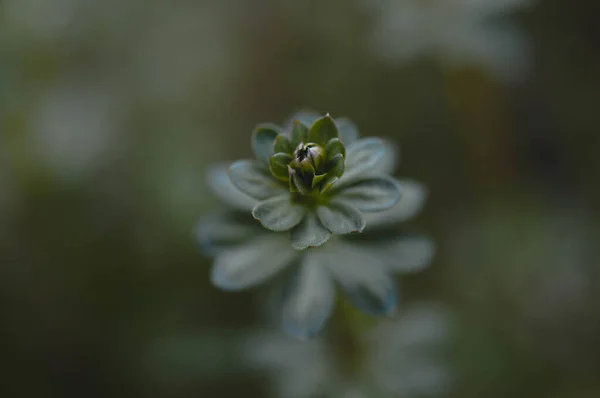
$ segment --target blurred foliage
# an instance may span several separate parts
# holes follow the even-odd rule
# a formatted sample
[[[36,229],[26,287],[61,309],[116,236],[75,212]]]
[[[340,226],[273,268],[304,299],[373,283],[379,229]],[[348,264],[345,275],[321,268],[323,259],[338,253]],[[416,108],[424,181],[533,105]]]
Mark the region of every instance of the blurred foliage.
[[[402,156],[400,175],[413,177],[430,187],[430,200],[413,228],[431,233],[440,249],[429,271],[403,279],[403,301],[439,300],[454,312],[459,331],[451,354],[457,379],[450,397],[521,397],[584,398],[600,396],[600,294],[598,202],[600,61],[599,3],[594,0],[543,0],[496,15],[528,42],[528,71],[509,80],[486,61],[447,62],[443,51],[433,50],[393,63],[372,48],[378,20],[360,1],[235,1],[226,3],[179,1],[3,0],[0,15],[0,350],[3,354],[0,395],[10,397],[129,396],[178,397],[213,396],[267,396],[265,374],[243,370],[235,345],[261,322],[260,308],[265,291],[225,295],[209,284],[209,261],[199,254],[191,232],[199,216],[218,205],[204,182],[208,164],[249,156],[250,131],[259,121],[278,120],[304,106],[352,118],[365,136],[383,136],[400,144]],[[519,65],[524,60],[510,51],[503,65]]]

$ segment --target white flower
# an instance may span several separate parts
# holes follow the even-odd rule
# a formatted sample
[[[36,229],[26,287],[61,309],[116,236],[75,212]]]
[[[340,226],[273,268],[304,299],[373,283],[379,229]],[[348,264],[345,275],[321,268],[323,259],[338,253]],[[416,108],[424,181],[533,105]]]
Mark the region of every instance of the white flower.
[[[509,13],[533,3],[529,0],[374,0],[364,4],[375,17],[376,23],[371,37],[373,48],[382,58],[395,61],[406,61],[422,56],[435,56],[452,65],[461,64],[477,64],[490,68],[504,77],[510,78],[516,77],[524,71],[528,62],[528,53],[527,42],[521,33],[510,23],[492,20],[504,17]]]

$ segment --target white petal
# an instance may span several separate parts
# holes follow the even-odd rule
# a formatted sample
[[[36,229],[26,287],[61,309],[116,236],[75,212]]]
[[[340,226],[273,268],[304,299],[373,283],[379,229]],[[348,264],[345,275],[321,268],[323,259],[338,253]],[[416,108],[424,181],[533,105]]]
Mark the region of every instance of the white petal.
[[[238,290],[250,287],[261,283],[276,273],[291,262],[298,255],[290,246],[285,235],[267,232],[251,240],[221,253],[217,256],[213,265],[211,277],[213,284],[224,290]]]
[[[333,307],[335,292],[334,285],[331,277],[317,256],[312,253],[306,253],[296,275],[295,274],[285,298],[283,313],[283,322],[285,330],[292,335],[301,338],[310,338],[320,331],[331,314]]]

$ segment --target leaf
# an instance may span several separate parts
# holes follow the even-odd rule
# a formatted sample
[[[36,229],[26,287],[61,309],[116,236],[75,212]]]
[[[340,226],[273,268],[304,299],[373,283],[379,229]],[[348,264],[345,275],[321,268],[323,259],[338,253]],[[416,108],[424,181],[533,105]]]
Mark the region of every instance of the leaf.
[[[359,136],[359,131],[356,125],[352,121],[347,118],[336,118],[336,124],[338,128],[339,132],[339,137],[342,143],[347,146],[358,140]]]
[[[334,177],[329,179],[328,179],[326,183],[324,183],[321,189],[321,193],[323,193],[325,192],[333,186],[339,179],[338,177]]]
[[[369,252],[348,244],[338,244],[335,252],[331,251],[324,255],[324,261],[327,268],[336,281],[340,284],[350,300],[354,305],[363,311],[373,315],[391,315],[395,310],[398,296],[395,282],[377,258],[373,258]]]
[[[259,124],[253,131],[252,142],[252,148],[257,158],[266,164],[268,164],[270,158],[274,152],[274,144],[277,137],[281,131],[279,127],[270,123]]]
[[[207,177],[208,184],[216,195],[226,204],[236,209],[247,211],[251,211],[256,203],[256,199],[253,198],[241,191],[232,183],[228,174],[228,165],[218,165],[212,167],[208,170]]]
[[[327,206],[323,205],[317,207],[316,212],[319,219],[326,228],[333,233],[338,235],[356,232],[362,232],[365,226],[365,220],[360,211],[352,205],[338,200],[330,202]]]
[[[286,194],[259,202],[254,208],[252,212],[253,217],[261,222],[264,227],[273,231],[285,231],[289,230],[298,224],[303,218],[307,211],[306,207],[301,205],[290,202],[290,194]]]
[[[293,127],[295,122],[298,121],[306,126],[311,126],[315,120],[319,118],[321,115],[315,111],[304,109],[306,110],[301,110],[293,114],[284,124],[286,131],[291,131]]]
[[[374,227],[386,226],[391,224],[404,222],[416,216],[421,210],[427,196],[427,190],[425,186],[415,181],[402,179],[398,181],[401,187],[401,197],[397,204],[389,209],[380,212],[365,214],[369,231]]]
[[[274,147],[274,152],[275,154],[280,153],[286,153],[291,154],[294,150],[290,141],[285,135],[279,134],[275,140]]]
[[[359,140],[346,147],[346,174],[343,180],[347,181],[364,176],[373,174],[373,170],[379,162],[383,159],[386,152],[386,142],[378,138],[373,137]]]
[[[379,252],[387,267],[392,270],[398,272],[416,272],[425,269],[431,262],[436,250],[435,243],[429,238],[422,236],[402,236],[391,241],[383,242],[376,248]]]
[[[307,212],[301,223],[292,229],[290,235],[292,242],[292,247],[297,250],[304,250],[310,247],[317,247],[322,245],[327,242],[327,241],[331,235],[330,231],[322,225],[315,214],[311,212]]]
[[[319,175],[315,175],[313,178],[312,184],[312,188],[314,188],[326,178],[326,174],[323,174]]]
[[[332,138],[327,144],[325,148],[325,149],[327,160],[329,160],[333,159],[336,155],[340,154],[345,157],[346,154],[344,145],[342,143],[339,138]]]
[[[309,186],[305,181],[303,177],[300,173],[296,172],[294,172],[292,176],[292,178],[295,188],[303,195],[311,195],[313,191],[312,187]]]
[[[302,262],[288,287],[284,297],[283,312],[282,316],[284,329],[290,334],[298,338],[309,338],[315,336],[323,327],[333,310],[335,294],[335,288],[332,280],[326,269],[319,262],[319,257],[309,253],[304,256]]]
[[[374,177],[367,178],[357,181],[350,185],[340,186],[336,185],[335,190],[331,195],[339,195],[338,197],[356,206],[359,210],[368,212],[385,210],[390,208],[396,204],[400,198],[400,187],[398,182],[390,177]]]
[[[251,224],[236,217],[236,213],[230,211],[225,213],[218,213],[202,219],[199,223],[196,229],[196,237],[203,251],[209,255],[212,256],[236,246],[243,241],[255,237],[257,232],[260,232],[260,227],[254,223]],[[249,220],[249,217],[244,218]]]
[[[291,249],[282,235],[273,233],[264,233],[249,241],[225,251],[218,255],[213,265],[211,273],[211,280],[214,285],[224,290],[239,290],[257,285],[269,278],[290,263],[297,256],[297,252]]]
[[[308,142],[312,142],[324,146],[333,138],[338,138],[339,133],[336,125],[332,117],[328,114],[323,117],[316,120],[310,128],[308,132]]]
[[[286,191],[269,172],[259,165],[257,161],[247,160],[241,160],[233,163],[229,168],[229,176],[232,183],[243,192],[252,197],[260,200],[279,195]]]
[[[283,181],[288,181],[290,177],[289,175],[288,166],[292,159],[292,156],[286,153],[277,153],[269,158],[269,167],[272,174],[277,178]]]
[[[294,150],[300,143],[307,143],[308,128],[306,125],[298,121],[295,121],[292,128],[291,143]]]
[[[341,175],[343,175],[344,171],[344,159],[342,155],[338,154],[331,160],[326,164],[326,169],[327,170],[326,176],[323,180],[321,194],[331,187],[335,182],[339,180]]]
[[[340,177],[344,174],[345,170],[345,160],[342,154],[336,154],[331,160],[327,162],[326,167],[327,172],[328,176],[333,177]]]

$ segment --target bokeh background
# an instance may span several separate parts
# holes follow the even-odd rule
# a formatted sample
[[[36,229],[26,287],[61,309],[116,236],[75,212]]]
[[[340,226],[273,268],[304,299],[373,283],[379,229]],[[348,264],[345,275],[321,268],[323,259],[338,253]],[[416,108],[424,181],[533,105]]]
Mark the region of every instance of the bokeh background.
[[[0,393],[4,397],[270,397],[269,380],[260,372],[246,368],[236,347],[252,330],[263,325],[261,289],[235,294],[220,292],[209,281],[210,260],[200,253],[192,233],[198,218],[221,206],[205,185],[206,168],[212,163],[251,156],[249,143],[252,126],[263,121],[281,122],[294,111],[306,107],[354,119],[364,136],[377,135],[393,139],[401,147],[402,163],[397,175],[423,181],[431,193],[424,211],[409,227],[435,237],[439,250],[429,270],[400,280],[405,304],[422,299],[444,303],[458,324],[449,363],[456,380],[440,397],[600,398],[600,277],[599,260],[600,212],[598,201],[600,101],[600,4],[595,0],[385,0],[281,1],[3,0],[0,4]]]

